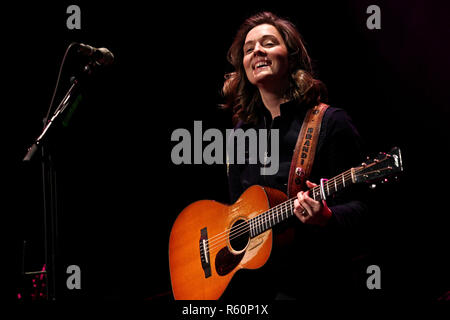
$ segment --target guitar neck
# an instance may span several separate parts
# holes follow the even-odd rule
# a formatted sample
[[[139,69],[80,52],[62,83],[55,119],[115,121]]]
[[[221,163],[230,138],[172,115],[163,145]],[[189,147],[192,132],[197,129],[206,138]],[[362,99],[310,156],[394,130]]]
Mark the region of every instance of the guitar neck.
[[[270,229],[276,225],[284,221],[294,215],[294,203],[296,196],[272,208],[267,211],[256,216],[249,220],[250,232],[250,237],[254,237]],[[354,173],[354,169],[352,168],[328,180],[324,180],[320,186],[313,187],[308,191],[310,197],[317,201],[321,201],[355,183]]]

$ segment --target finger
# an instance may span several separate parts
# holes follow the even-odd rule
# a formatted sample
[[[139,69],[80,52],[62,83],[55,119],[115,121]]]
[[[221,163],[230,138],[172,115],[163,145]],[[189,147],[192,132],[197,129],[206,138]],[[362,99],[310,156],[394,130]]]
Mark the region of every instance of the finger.
[[[312,181],[307,180],[306,183],[308,188],[310,188],[318,186],[317,184],[310,182]]]
[[[299,200],[299,199],[295,199],[294,202],[294,212],[302,213],[301,212],[305,209],[300,205]]]
[[[301,206],[307,211],[308,215],[311,215],[312,213],[312,208],[310,204],[306,201],[306,195],[305,197],[303,193],[301,199],[299,199],[300,206]]]
[[[299,203],[298,205],[294,210],[294,214],[298,217],[301,222],[305,223],[305,218],[306,220],[307,215],[304,214],[305,210]],[[299,200],[295,200],[294,202],[297,201]]]
[[[304,199],[304,194],[303,192],[299,192],[298,194],[298,198],[294,200],[294,212],[296,212],[304,216],[307,216],[308,214],[305,215],[305,213],[306,209],[302,205],[300,201],[303,201]]]
[[[315,202],[319,203],[319,202],[315,200],[309,195],[309,191],[304,192],[302,194],[303,198],[309,202],[311,204],[315,203]]]
[[[297,199],[294,200],[294,214],[298,217],[301,222],[306,223],[307,219],[309,218],[309,214],[307,210],[301,205],[300,201],[303,201],[304,197],[304,191],[303,193],[302,191],[297,194]]]
[[[301,212],[294,211],[294,212],[297,217],[302,223],[306,223],[306,220],[308,216],[303,215]]]
[[[304,198],[303,198],[306,203],[311,207],[315,208],[319,208],[323,205],[320,202],[313,199],[307,195],[305,195]]]

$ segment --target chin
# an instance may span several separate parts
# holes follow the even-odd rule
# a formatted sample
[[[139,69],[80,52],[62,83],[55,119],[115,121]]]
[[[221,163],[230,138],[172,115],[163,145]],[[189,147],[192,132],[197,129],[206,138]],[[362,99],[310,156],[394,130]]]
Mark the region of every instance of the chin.
[[[276,80],[276,78],[273,74],[269,73],[265,73],[267,74],[259,74],[258,76],[254,77],[254,83],[255,85],[267,83],[267,82]]]

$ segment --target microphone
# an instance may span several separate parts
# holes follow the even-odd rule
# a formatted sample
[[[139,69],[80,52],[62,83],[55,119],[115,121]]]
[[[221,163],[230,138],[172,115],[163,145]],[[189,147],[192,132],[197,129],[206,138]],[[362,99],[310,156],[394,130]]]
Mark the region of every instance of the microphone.
[[[114,56],[111,51],[110,51],[106,48],[96,48],[86,44],[80,43],[77,45],[79,46],[78,51],[80,53],[87,56],[92,58],[98,65],[102,65],[106,66],[112,64],[114,60]]]

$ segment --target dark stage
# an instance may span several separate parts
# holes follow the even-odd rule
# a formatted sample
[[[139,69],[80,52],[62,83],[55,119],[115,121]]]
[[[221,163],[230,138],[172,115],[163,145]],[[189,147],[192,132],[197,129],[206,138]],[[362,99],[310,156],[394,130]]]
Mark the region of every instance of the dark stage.
[[[449,4],[426,1],[277,1],[273,4],[220,2],[144,4],[139,2],[61,2],[52,6],[36,3],[7,5],[3,9],[2,29],[3,37],[3,193],[2,210],[4,235],[2,260],[8,285],[1,287],[7,301],[29,301],[31,278],[22,273],[41,270],[45,262],[41,166],[38,155],[28,163],[21,162],[27,149],[42,130],[42,120],[47,112],[64,52],[72,41],[109,49],[115,56],[114,65],[98,69],[82,86],[82,98],[67,127],[55,129],[51,145],[57,176],[56,301],[143,301],[154,304],[173,301],[168,262],[168,245],[170,230],[178,214],[189,204],[201,198],[229,202],[225,164],[175,165],[170,153],[175,144],[170,138],[178,127],[193,132],[194,121],[202,121],[203,129],[214,128],[224,131],[232,127],[231,113],[219,109],[224,74],[231,71],[226,54],[240,23],[251,14],[265,9],[294,21],[305,40],[319,79],[327,85],[330,105],[346,109],[365,141],[368,156],[398,146],[402,149],[405,171],[398,181],[375,188],[377,214],[364,238],[370,254],[355,272],[365,284],[365,268],[370,264],[381,266],[382,290],[365,293],[368,300],[436,302],[447,299],[450,288],[448,254],[448,210],[446,181],[449,177],[446,158],[450,135],[448,129],[450,93],[447,87],[450,70],[450,25],[448,21]],[[81,60],[74,54],[68,55],[55,101],[59,102],[68,87],[70,77],[80,68]],[[67,266],[78,265],[81,271],[81,288],[70,290],[66,287]],[[381,29],[367,28],[367,6],[377,4],[381,11]],[[66,24],[71,14],[65,12],[72,3],[81,9],[81,29],[69,30]]]

